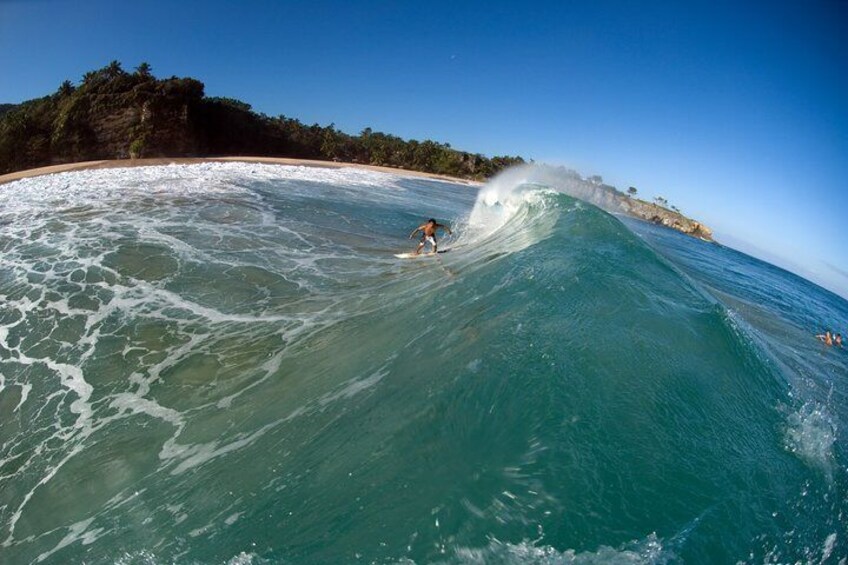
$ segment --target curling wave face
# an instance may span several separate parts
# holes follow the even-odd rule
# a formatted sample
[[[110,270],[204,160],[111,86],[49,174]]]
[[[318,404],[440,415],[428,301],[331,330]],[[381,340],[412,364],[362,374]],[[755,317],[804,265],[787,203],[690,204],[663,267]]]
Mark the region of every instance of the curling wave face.
[[[634,563],[835,559],[846,554],[845,447],[839,431],[844,418],[845,358],[830,358],[829,374],[797,360],[829,352],[786,350],[779,334],[798,322],[765,299],[744,294],[749,285],[799,284],[746,259],[641,226],[625,227],[617,218],[539,183],[504,177],[481,189],[366,172],[232,163],[79,172],[19,181],[0,190],[0,552],[12,562],[257,562]],[[399,263],[390,254],[413,244],[403,238],[424,216],[451,223],[458,235],[439,242],[450,253]],[[719,272],[745,264],[746,276],[727,282],[700,265],[707,261]],[[829,308],[845,308],[844,302],[822,295]]]

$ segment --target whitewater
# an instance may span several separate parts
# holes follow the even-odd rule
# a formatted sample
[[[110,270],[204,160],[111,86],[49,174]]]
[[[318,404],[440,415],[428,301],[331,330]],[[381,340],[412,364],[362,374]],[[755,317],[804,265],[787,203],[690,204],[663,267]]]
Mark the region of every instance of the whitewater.
[[[848,561],[848,451],[843,430],[848,419],[848,349],[828,348],[813,337],[825,328],[848,333],[848,301],[786,271],[729,249],[607,213],[528,168],[509,172],[481,187],[360,170],[236,163],[209,163],[71,172],[19,180],[0,189],[0,563],[240,564],[258,563],[841,563]],[[398,261],[392,254],[413,250],[408,233],[430,217],[452,226],[455,236],[441,238],[439,256]]]

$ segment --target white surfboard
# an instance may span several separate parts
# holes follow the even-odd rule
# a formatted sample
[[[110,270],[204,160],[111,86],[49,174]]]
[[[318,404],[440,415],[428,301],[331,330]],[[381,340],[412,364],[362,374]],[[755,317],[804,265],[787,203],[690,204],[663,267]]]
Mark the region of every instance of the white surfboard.
[[[406,259],[419,258],[424,257],[428,257],[448,252],[451,249],[443,249],[445,250],[440,250],[436,253],[432,252],[421,253],[417,254],[413,252],[410,252],[398,254],[394,254],[395,258]]]

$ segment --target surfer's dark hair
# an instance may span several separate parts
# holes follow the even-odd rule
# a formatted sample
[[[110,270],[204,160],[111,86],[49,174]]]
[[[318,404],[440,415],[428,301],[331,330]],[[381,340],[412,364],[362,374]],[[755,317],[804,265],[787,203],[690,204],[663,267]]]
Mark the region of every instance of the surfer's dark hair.
[[[428,220],[428,223],[437,223],[435,219],[432,218]]]

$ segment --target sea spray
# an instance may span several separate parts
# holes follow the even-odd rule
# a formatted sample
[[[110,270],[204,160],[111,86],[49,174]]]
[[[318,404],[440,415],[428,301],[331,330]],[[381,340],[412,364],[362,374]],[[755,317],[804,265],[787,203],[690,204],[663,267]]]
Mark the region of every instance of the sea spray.
[[[611,213],[618,213],[622,211],[619,198],[624,197],[612,187],[595,181],[586,180],[574,171],[565,168],[536,164],[528,164],[512,167],[501,172],[483,186],[478,193],[477,205],[470,215],[472,223],[484,212],[485,208],[504,208],[508,211],[514,210],[522,195],[530,192],[544,190],[558,192],[595,205]]]
[[[811,466],[822,471],[829,480],[832,478],[834,459],[833,451],[836,438],[836,427],[832,418],[825,407],[809,402],[789,416],[786,431],[786,448]]]

